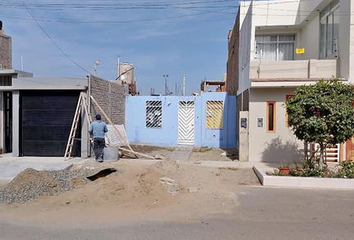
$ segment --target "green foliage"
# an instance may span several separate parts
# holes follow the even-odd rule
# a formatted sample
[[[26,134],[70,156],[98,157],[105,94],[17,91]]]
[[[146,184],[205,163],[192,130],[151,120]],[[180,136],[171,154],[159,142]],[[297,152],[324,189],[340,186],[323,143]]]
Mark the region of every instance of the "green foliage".
[[[352,161],[344,161],[340,163],[340,167],[336,175],[336,177],[343,178],[354,178],[354,162]]]
[[[326,168],[321,169],[318,164],[315,164],[320,160],[316,158],[312,158],[314,159],[308,159],[304,161],[300,164],[296,164],[296,166],[295,167],[290,169],[289,175],[293,176],[304,177],[329,177],[329,170]]]
[[[327,167],[323,168],[321,168],[315,163],[319,161],[319,159],[313,159],[309,160],[309,159],[304,161],[300,164],[296,164],[295,167],[290,168],[289,176],[304,177],[309,177],[332,178],[354,178],[354,162],[352,161],[343,161],[339,164],[339,168],[337,170],[333,169],[332,170]],[[284,176],[287,174],[283,174],[277,169],[276,168],[273,174],[274,175],[280,176]]]
[[[354,87],[350,85],[344,84],[335,78],[334,80],[326,81],[322,80],[313,85],[301,86],[295,91],[295,95],[286,102],[286,108],[288,115],[288,124],[293,130],[296,137],[307,142],[316,142],[323,146],[330,144],[342,143],[351,138],[354,134],[354,108],[352,104],[354,97]]]

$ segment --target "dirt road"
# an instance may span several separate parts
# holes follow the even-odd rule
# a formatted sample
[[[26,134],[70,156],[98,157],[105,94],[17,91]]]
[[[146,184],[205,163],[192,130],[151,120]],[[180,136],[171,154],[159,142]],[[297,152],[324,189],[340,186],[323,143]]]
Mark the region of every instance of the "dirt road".
[[[229,213],[224,213],[208,216],[194,217],[194,220],[184,221],[151,221],[148,216],[142,215],[141,220],[130,222],[118,222],[120,212],[115,212],[116,218],[110,218],[110,223],[102,225],[99,221],[92,225],[88,225],[83,222],[78,222],[74,225],[69,226],[57,225],[48,225],[46,221],[33,223],[9,222],[4,223],[2,215],[0,213],[0,240],[36,240],[40,239],[53,240],[80,240],[87,239],[114,240],[118,239],[131,240],[147,240],[166,239],[170,240],[185,239],[194,239],[213,240],[217,239],[230,240],[281,240],[285,239],[290,240],[334,240],[351,240],[354,233],[353,226],[353,218],[354,214],[352,203],[354,192],[350,191],[324,190],[309,190],[255,187],[245,186],[237,188],[235,192],[239,204]],[[92,213],[90,217],[95,219],[97,213]],[[66,220],[70,219],[73,215],[67,215]],[[77,214],[84,214],[78,210]],[[204,198],[198,201],[203,202]],[[90,208],[85,210],[89,212]]]

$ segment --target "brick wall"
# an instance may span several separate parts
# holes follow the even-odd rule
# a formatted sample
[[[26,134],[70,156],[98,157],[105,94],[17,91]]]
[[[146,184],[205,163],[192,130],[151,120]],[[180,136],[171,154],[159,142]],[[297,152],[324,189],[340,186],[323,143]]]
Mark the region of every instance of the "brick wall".
[[[11,69],[12,67],[12,52],[11,41],[11,37],[8,36],[0,33],[0,64],[1,64],[3,69]]]
[[[242,100],[243,105],[241,111],[249,111],[249,92],[250,90],[248,89],[246,90],[242,93],[243,101]]]
[[[114,124],[125,124],[125,100],[124,87],[117,82],[104,80],[90,74],[90,88],[91,94],[108,116]],[[93,118],[95,114],[100,113],[104,121],[108,122],[107,121],[97,107],[91,101],[91,114]]]
[[[235,23],[232,30],[229,34],[228,49],[227,73],[226,84],[226,90],[229,95],[236,95],[238,90],[239,70],[239,38],[240,16],[240,11],[239,9]]]

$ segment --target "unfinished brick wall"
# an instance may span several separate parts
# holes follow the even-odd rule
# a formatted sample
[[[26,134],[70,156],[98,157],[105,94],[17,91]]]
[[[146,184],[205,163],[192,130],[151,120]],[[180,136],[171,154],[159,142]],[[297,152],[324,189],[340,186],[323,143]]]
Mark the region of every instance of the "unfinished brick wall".
[[[8,36],[1,33],[0,34],[0,70],[2,65],[3,70],[4,69],[11,69],[12,67],[12,52],[11,41],[11,37]]]
[[[237,16],[233,29],[229,32],[228,51],[227,71],[226,86],[226,90],[229,95],[236,95],[238,90],[239,72],[239,38],[240,16],[240,11],[239,9]]]
[[[124,87],[117,82],[104,80],[90,74],[90,88],[91,94],[108,116],[114,124],[125,124],[125,102]],[[100,113],[103,120],[107,122],[103,115],[97,107],[91,101],[91,114],[93,118],[95,114]]]

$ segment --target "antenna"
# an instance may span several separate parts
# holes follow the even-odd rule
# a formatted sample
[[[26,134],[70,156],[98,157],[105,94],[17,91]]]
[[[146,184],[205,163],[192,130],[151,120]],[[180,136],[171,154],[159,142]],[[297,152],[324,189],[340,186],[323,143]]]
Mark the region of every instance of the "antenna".
[[[186,94],[186,76],[184,73],[183,78],[183,90],[182,95],[185,96]]]
[[[120,74],[120,57],[118,54],[117,61],[117,76],[116,80],[119,78]]]
[[[24,65],[23,60],[23,56],[21,54],[21,70],[24,71]]]

